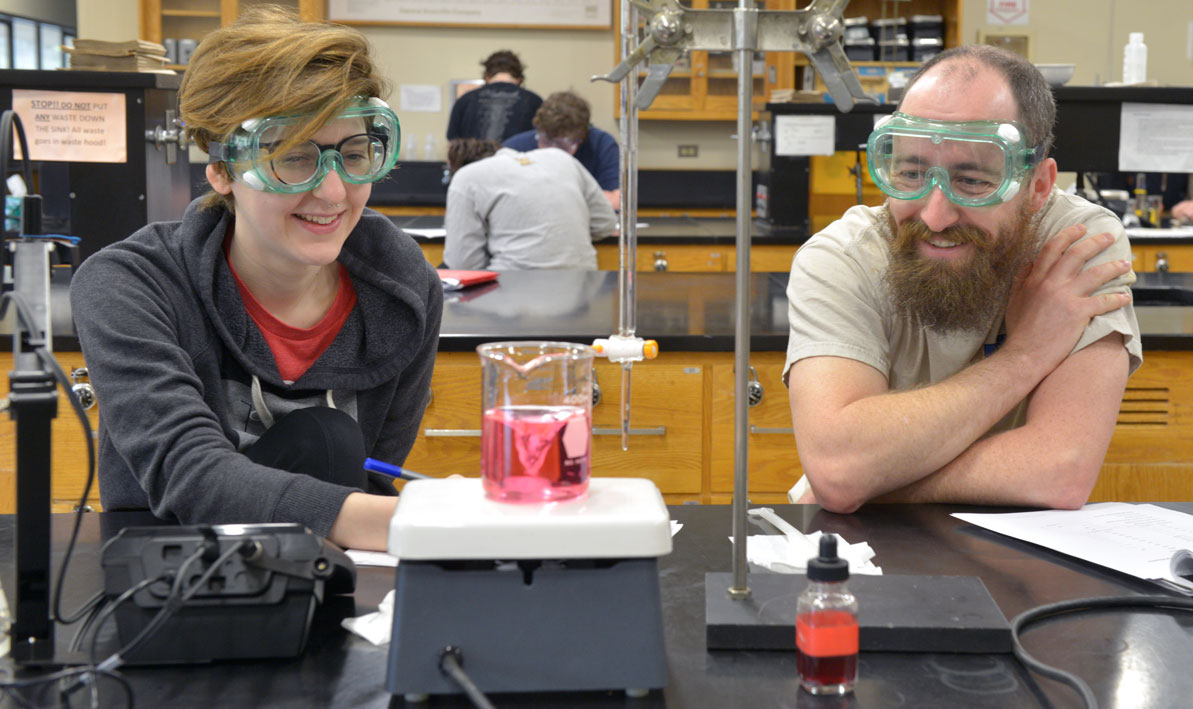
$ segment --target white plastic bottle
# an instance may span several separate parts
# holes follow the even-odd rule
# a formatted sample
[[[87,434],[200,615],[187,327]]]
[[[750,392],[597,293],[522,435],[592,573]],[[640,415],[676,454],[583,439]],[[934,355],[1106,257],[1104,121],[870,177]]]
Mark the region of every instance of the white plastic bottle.
[[[1147,48],[1144,42],[1144,36],[1142,32],[1130,32],[1128,44],[1124,48],[1123,83],[1128,85],[1141,83],[1146,81]]]
[[[417,151],[417,144],[416,137],[412,134],[407,134],[405,141],[405,145],[399,157],[404,161],[412,161],[417,160],[416,149]]]
[[[432,161],[436,159],[436,154],[437,148],[434,134],[428,133],[425,141],[423,158],[427,161]]]

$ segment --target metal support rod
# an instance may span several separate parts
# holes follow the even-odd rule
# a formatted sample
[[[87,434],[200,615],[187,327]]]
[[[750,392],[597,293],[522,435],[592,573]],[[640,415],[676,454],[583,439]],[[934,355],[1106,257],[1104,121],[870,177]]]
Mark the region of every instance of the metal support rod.
[[[636,233],[638,206],[637,171],[638,115],[636,103],[638,88],[637,71],[631,71],[620,83],[621,118],[619,126],[620,227],[619,242],[619,300],[618,335],[632,338],[636,333],[636,266],[637,244]],[[628,451],[630,430],[631,371],[632,362],[622,362],[621,393],[621,448]],[[637,11],[630,2],[621,2],[621,36],[620,57],[624,61],[637,42]]]
[[[752,146],[753,55],[757,40],[757,11],[749,0],[740,0],[740,7],[734,10],[734,43],[738,61],[738,150],[736,212],[735,404],[734,411],[734,474],[733,527],[734,549],[732,567],[734,584],[728,591],[731,597],[741,599],[748,598],[751,592],[747,585],[746,528],[748,484],[748,398],[747,394],[750,353],[750,241],[752,182],[751,150]]]

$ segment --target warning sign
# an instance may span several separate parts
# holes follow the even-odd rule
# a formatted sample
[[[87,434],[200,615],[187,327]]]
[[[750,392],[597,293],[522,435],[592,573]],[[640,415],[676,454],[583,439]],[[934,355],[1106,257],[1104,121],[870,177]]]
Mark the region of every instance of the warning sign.
[[[13,89],[13,108],[20,117],[28,143],[31,159],[37,161],[55,161],[121,163],[127,162],[127,142],[125,98],[124,93],[104,93],[21,90]]]
[[[1029,0],[987,0],[987,23],[995,25],[1028,25],[1029,11]]]

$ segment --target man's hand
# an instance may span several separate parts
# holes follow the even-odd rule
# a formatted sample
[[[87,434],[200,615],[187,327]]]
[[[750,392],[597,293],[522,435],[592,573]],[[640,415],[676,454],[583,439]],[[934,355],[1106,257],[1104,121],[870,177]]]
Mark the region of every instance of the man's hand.
[[[1185,200],[1174,205],[1171,210],[1171,217],[1178,222],[1193,223],[1193,200]]]
[[[1112,311],[1129,303],[1131,297],[1127,293],[1092,294],[1097,290],[1130,270],[1130,262],[1117,260],[1084,268],[1088,261],[1102,252],[1114,242],[1113,234],[1104,233],[1079,241],[1086,234],[1086,227],[1080,224],[1067,227],[1043,246],[1034,262],[1027,266],[1014,283],[1006,311],[1007,350],[1032,353],[1031,360],[1041,368],[1041,377],[1056,368],[1070,352],[1093,317]]]

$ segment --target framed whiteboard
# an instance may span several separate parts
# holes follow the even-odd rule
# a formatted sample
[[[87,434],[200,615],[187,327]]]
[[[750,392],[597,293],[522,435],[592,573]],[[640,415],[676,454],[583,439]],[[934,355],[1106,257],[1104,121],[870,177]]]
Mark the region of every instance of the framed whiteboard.
[[[607,29],[611,27],[612,0],[328,0],[328,19],[334,22],[357,25],[394,25],[465,26],[576,29]]]

